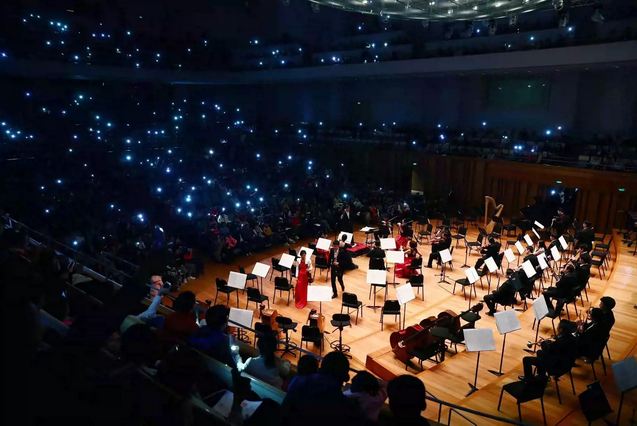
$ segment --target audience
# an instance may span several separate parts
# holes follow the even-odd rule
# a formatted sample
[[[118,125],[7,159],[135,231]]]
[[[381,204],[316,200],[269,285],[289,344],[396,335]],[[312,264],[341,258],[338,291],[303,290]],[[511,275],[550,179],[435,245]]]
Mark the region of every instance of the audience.
[[[166,317],[164,321],[164,332],[169,339],[177,341],[184,342],[195,332],[200,330],[195,318],[194,311],[196,303],[196,298],[195,294],[189,291],[185,291],[180,293],[174,302],[172,308],[174,312]]]
[[[267,335],[259,338],[257,345],[259,352],[259,356],[247,359],[245,363],[239,362],[238,371],[243,371],[277,388],[281,389],[285,378],[290,374],[290,362],[275,355],[277,347],[277,339],[272,335]]]
[[[206,325],[197,330],[189,339],[189,343],[195,348],[205,353],[211,357],[231,367],[236,368],[237,350],[232,351],[232,344],[231,337],[226,334],[229,309],[222,305],[216,305],[209,308],[206,312]]]
[[[343,393],[346,396],[355,399],[358,403],[361,415],[365,416],[370,422],[377,422],[379,417],[380,412],[387,398],[387,392],[386,388],[387,384],[378,380],[370,373],[366,371],[360,371],[352,380],[351,387]]]
[[[392,426],[426,426],[430,423],[420,414],[427,408],[425,385],[421,380],[413,376],[404,375],[396,378],[389,382],[387,388],[387,392],[389,400],[389,405],[392,416],[391,422]]]

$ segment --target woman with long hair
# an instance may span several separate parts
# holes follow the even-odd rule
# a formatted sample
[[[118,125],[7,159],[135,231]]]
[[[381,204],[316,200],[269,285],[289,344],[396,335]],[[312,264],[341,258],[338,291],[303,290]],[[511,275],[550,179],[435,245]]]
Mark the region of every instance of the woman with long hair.
[[[307,304],[307,287],[311,279],[312,264],[311,259],[306,256],[306,250],[301,250],[300,254],[301,258],[298,262],[297,277],[297,282],[295,290],[295,304],[298,309],[304,308]]]
[[[277,340],[275,336],[270,333],[259,338],[257,345],[259,352],[259,356],[250,358],[244,363],[239,363],[238,367],[239,371],[245,372],[275,387],[281,389],[285,378],[290,374],[290,364],[288,360],[283,360],[275,354],[277,347]]]

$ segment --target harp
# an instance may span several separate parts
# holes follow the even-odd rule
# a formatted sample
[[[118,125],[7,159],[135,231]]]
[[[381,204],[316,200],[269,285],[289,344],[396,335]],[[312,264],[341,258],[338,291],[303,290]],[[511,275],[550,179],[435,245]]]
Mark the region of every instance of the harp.
[[[485,196],[485,214],[484,223],[487,233],[491,233],[495,224],[492,217],[500,217],[503,210],[503,204],[496,205],[495,200],[489,196]],[[489,223],[487,224],[488,219]]]

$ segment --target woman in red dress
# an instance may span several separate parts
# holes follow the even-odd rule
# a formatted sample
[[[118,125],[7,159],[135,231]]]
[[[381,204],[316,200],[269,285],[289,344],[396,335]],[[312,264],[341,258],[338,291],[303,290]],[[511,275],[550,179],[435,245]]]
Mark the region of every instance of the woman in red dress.
[[[422,257],[418,250],[416,241],[411,240],[413,241],[409,242],[410,250],[405,253],[405,264],[396,264],[395,266],[396,278],[408,278],[412,274],[411,270],[407,269],[408,266],[411,265],[412,260],[419,257]]]
[[[305,250],[301,250],[300,255],[301,257],[298,263],[298,272],[297,283],[295,289],[295,304],[298,309],[301,309],[305,307],[307,303],[307,289],[309,281],[310,274],[312,270],[312,266],[311,259],[307,258]]]
[[[407,246],[410,240],[410,238],[408,234],[408,230],[409,226],[405,224],[404,220],[399,223],[398,224],[398,238],[396,238],[396,244],[397,248],[407,248]]]

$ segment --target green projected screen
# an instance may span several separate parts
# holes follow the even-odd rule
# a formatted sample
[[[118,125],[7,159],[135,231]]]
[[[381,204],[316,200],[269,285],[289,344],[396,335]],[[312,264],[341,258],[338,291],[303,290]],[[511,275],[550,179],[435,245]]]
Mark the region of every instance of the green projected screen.
[[[488,107],[500,109],[535,109],[548,107],[550,96],[550,83],[549,79],[543,78],[510,78],[506,79],[498,78],[491,78],[488,83],[487,102]]]

